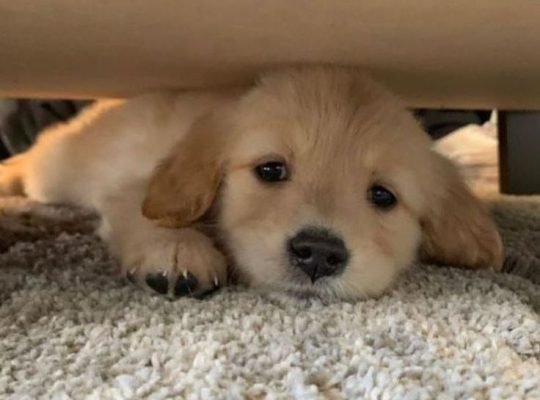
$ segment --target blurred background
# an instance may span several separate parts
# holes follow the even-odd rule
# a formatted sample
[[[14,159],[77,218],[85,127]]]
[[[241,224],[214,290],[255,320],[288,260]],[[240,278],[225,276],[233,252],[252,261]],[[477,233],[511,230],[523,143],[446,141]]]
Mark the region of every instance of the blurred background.
[[[56,100],[22,99],[0,99],[0,159],[4,159],[26,150],[32,144],[43,129],[56,123],[67,121],[93,102],[92,100],[73,101],[60,99]],[[435,141],[465,126],[472,124],[481,125],[490,120],[491,111],[487,110],[449,110],[415,109],[414,114]]]

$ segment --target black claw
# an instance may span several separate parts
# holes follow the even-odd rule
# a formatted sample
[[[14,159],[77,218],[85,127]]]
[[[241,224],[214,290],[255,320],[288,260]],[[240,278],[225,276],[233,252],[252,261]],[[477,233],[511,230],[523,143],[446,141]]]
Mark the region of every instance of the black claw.
[[[175,296],[179,297],[183,296],[190,295],[194,292],[198,284],[197,278],[191,273],[187,272],[186,276],[180,275],[176,283],[174,288],[174,292]]]
[[[168,291],[168,278],[162,273],[151,273],[146,276],[146,282],[150,288],[161,294],[166,294]]]

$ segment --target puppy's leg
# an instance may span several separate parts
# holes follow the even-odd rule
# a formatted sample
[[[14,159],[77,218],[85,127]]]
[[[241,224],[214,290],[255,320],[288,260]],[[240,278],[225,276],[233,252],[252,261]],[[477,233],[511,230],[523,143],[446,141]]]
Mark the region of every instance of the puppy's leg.
[[[171,229],[158,226],[141,214],[141,201],[143,190],[136,188],[122,190],[122,193],[107,199],[103,207],[104,223],[101,233],[111,247],[112,251],[120,261],[123,274],[131,280],[143,286],[165,295],[177,297],[189,295],[199,296],[216,289],[226,283],[226,259],[215,247],[211,239],[194,228]]]
[[[99,167],[103,164],[110,164],[112,157],[105,158],[103,153],[109,143],[105,139],[111,142],[124,135],[121,124],[116,123],[113,110],[118,103],[112,102],[104,102],[90,107],[79,116],[68,122],[55,125],[42,132],[35,143],[30,149],[3,162],[0,166],[0,195],[25,195],[35,200],[46,202],[68,202],[96,208],[96,200],[104,191],[100,188],[106,186],[97,179],[99,173],[105,177],[102,181],[107,182],[107,176]]]
[[[0,164],[0,196],[19,196],[24,195],[23,178],[23,173],[25,157],[22,155],[14,156]]]
[[[224,256],[215,249],[210,239],[194,229],[173,230],[160,227],[143,217],[141,210],[147,180],[156,166],[188,129],[194,119],[222,101],[221,96],[188,96],[177,98],[169,94],[145,96],[123,103],[101,101],[70,122],[53,128],[41,134],[37,142],[29,151],[7,162],[0,170],[0,194],[24,194],[37,201],[72,203],[96,209],[103,217],[102,235],[120,259],[124,272],[132,272],[132,278],[158,291],[173,294],[192,293],[196,295],[225,282],[226,272]]]

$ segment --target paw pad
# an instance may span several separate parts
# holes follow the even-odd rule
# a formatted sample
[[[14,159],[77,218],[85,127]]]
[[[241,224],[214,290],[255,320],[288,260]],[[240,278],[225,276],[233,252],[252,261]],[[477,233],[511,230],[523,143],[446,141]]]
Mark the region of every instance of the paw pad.
[[[166,272],[153,272],[141,276],[135,268],[126,274],[127,280],[135,284],[139,284],[143,283],[141,278],[144,277],[144,283],[155,292],[162,295],[170,295],[177,298],[189,296],[199,299],[205,298],[217,291],[220,287],[220,283],[217,277],[215,277],[209,288],[207,284],[201,285],[199,280],[194,274],[189,271],[185,271],[179,275],[174,282],[175,274],[171,274]],[[170,288],[172,293],[169,292]]]
[[[146,276],[146,282],[148,286],[160,294],[167,294],[168,290],[168,284],[169,284],[167,276],[163,273],[152,273],[147,275]]]
[[[195,291],[198,285],[198,281],[196,277],[190,272],[185,272],[180,275],[175,285],[174,290],[174,296],[179,297],[190,295]]]

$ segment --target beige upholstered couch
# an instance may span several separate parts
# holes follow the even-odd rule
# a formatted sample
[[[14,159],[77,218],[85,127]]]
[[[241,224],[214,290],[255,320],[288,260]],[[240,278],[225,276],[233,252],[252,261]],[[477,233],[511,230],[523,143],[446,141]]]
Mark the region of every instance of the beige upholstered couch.
[[[261,67],[283,62],[320,61],[360,64],[373,70],[414,105],[458,107],[540,108],[540,2],[532,0],[458,0],[446,1],[420,0],[266,0],[118,0],[114,1],[94,0],[0,0],[0,93],[13,95],[70,96],[121,96],[163,87],[189,87],[246,81]]]

